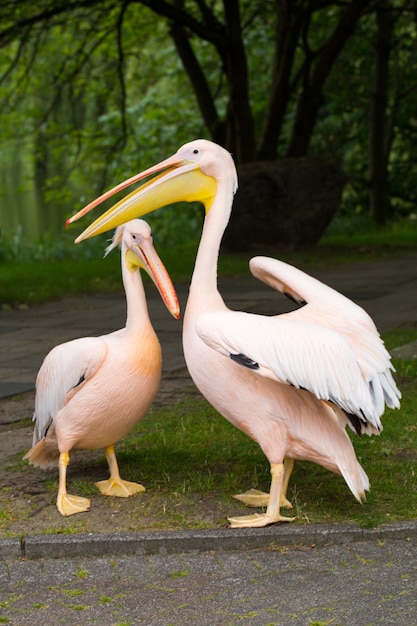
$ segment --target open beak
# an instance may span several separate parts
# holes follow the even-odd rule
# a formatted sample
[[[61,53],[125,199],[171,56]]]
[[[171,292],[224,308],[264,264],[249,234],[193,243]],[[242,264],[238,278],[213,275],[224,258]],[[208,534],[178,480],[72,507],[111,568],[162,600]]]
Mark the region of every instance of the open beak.
[[[179,319],[180,315],[180,306],[175,288],[167,271],[150,239],[141,238],[141,242],[130,247],[127,251],[127,263],[129,268],[133,271],[138,267],[144,269],[152,279],[158,290],[164,303],[169,311],[175,319]]]
[[[210,208],[216,193],[216,180],[202,172],[197,162],[185,159],[176,154],[119,184],[90,203],[67,221],[67,225],[79,219],[114,194],[150,176],[155,176],[112,207],[90,225],[76,238],[75,243],[94,236],[114,228],[136,217],[140,217],[166,205],[182,201],[190,202],[199,201],[205,205],[206,211]]]

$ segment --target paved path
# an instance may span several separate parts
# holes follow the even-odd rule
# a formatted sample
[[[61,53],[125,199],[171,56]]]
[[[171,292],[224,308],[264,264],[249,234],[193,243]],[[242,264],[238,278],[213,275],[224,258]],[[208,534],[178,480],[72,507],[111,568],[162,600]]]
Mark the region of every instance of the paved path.
[[[121,295],[105,295],[80,298],[71,298],[26,309],[0,312],[0,398],[13,393],[33,388],[37,372],[45,355],[58,343],[79,337],[107,333],[123,326],[125,322],[125,301]],[[380,332],[403,325],[417,324],[417,253],[412,253],[398,258],[309,269],[310,273],[345,294],[368,311],[375,321]],[[189,382],[181,347],[181,323],[170,317],[152,284],[147,290],[149,307],[152,320],[163,347],[165,380],[180,377],[177,388]],[[286,311],[290,305],[287,299],[251,276],[248,269],[248,277],[238,280],[227,278],[219,281],[220,289],[226,302],[231,308],[267,314],[274,314]],[[184,311],[188,288],[181,284],[178,289],[182,311]]]
[[[14,562],[0,566],[0,622],[20,626],[69,624],[79,626],[96,623],[102,626],[142,625],[153,626],[399,626],[416,625],[417,566],[417,547],[408,540],[389,540],[384,542],[370,541],[344,545],[300,546],[293,548],[246,550],[105,558],[87,558]]]
[[[18,539],[0,541],[0,622],[20,626],[39,624],[80,624],[99,623],[103,626],[143,624],[150,626],[232,626],[240,624],[251,626],[326,626],[411,626],[417,623],[416,547],[417,523],[411,522],[391,529],[386,535],[371,532],[352,540],[349,529],[337,528],[337,542],[334,534],[326,535],[322,542],[311,537],[312,527],[276,526],[270,529],[249,529],[250,542],[244,531],[227,531],[238,543],[229,542],[226,550],[219,534],[185,533],[173,554],[159,538],[152,551],[110,555],[113,543],[97,557],[97,537],[54,537],[61,549],[69,542],[73,547],[67,552],[54,554],[48,537],[35,538],[38,552],[28,543],[25,561],[19,559],[21,545]],[[121,296],[101,296],[78,299],[68,299],[24,310],[0,312],[0,397],[31,389],[43,357],[57,343],[80,336],[108,332],[123,325],[125,305]],[[417,257],[415,253],[400,258],[309,270],[317,277],[340,290],[366,309],[375,320],[380,331],[417,324]],[[163,347],[164,363],[162,394],[170,394],[179,389],[192,389],[181,352],[180,324],[168,316],[151,287],[148,291],[151,316]],[[249,276],[246,280],[221,280],[220,285],[227,304],[233,308],[268,314],[288,310],[287,300]],[[400,355],[416,355],[417,347],[414,343],[399,351]],[[179,288],[183,309],[187,288]],[[317,537],[323,538],[323,529],[317,527]]]

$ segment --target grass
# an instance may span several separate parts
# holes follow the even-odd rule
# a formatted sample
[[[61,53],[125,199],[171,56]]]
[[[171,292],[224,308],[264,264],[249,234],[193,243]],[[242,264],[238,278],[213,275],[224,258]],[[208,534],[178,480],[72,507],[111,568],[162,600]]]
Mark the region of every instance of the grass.
[[[120,258],[116,250],[103,260],[102,256],[108,237],[103,236],[94,240],[85,242],[76,247],[70,238],[67,244],[67,255],[61,255],[55,259],[37,260],[37,255],[29,249],[23,251],[12,261],[0,261],[0,307],[6,308],[31,305],[59,298],[86,294],[119,292],[121,289]],[[367,260],[403,253],[408,250],[417,248],[417,226],[409,223],[405,226],[398,225],[382,230],[368,228],[353,235],[338,231],[334,234],[325,235],[317,248],[289,253],[270,249],[255,252],[278,257],[285,261],[299,265],[318,265]],[[159,249],[159,253],[175,283],[188,281],[193,269],[198,240],[171,248]],[[249,273],[248,260],[256,253],[238,254],[229,254],[222,252],[219,261],[219,275],[237,276]]]
[[[270,480],[269,465],[258,445],[227,422],[204,400],[196,399],[180,405],[181,418],[174,407],[155,412],[130,436],[120,459],[125,471],[134,473],[141,466],[141,478],[152,492],[170,491],[185,496],[197,493],[202,500],[213,495],[217,498],[253,487],[268,490]],[[417,375],[417,361],[396,361],[397,376],[403,395],[401,411],[387,411],[383,421],[384,429],[380,437],[351,436],[357,455],[369,475],[372,487],[366,504],[361,505],[354,500],[343,480],[320,466],[307,462],[297,462],[290,484],[290,499],[293,503],[298,523],[311,523],[353,521],[364,527],[371,527],[389,521],[414,518],[417,507],[417,484],[415,470],[417,463],[417,431],[416,420],[417,390],[415,383]],[[401,345],[402,333],[398,335],[401,343],[396,342],[394,331],[389,338],[393,345]],[[224,501],[224,510],[230,509],[230,502]],[[417,330],[412,337],[417,340]]]
[[[24,261],[0,262],[0,308],[19,307],[36,304],[64,297],[78,296],[87,294],[120,292],[122,288],[120,266],[120,256],[116,251],[103,259],[101,250],[95,258],[69,258],[53,260]],[[196,244],[191,244],[178,249],[161,252],[161,257],[169,270],[174,267],[174,274],[176,282],[188,280],[191,274],[196,250]],[[150,280],[145,273],[144,280]],[[103,242],[103,251],[105,246]]]
[[[154,406],[145,418],[118,447],[118,460],[123,478],[144,483],[147,492],[126,501],[100,496],[92,484],[108,471],[101,454],[85,463],[74,460],[68,479],[69,492],[93,498],[91,511],[86,515],[65,519],[56,514],[57,472],[45,476],[42,472],[28,466],[9,470],[12,483],[14,471],[21,472],[31,486],[34,482],[41,498],[46,499],[41,485],[46,484],[49,514],[55,521],[37,530],[44,533],[94,532],[94,512],[110,526],[103,531],[114,529],[115,522],[125,525],[117,527],[119,531],[212,528],[226,526],[226,515],[243,515],[246,509],[230,496],[252,487],[268,491],[270,482],[269,465],[258,445],[224,419],[203,398],[190,396],[168,406]],[[383,419],[384,430],[379,437],[350,435],[358,458],[370,478],[371,490],[364,505],[357,503],[342,478],[313,463],[296,462],[288,494],[295,508],[288,514],[297,516],[296,524],[352,522],[367,528],[394,521],[414,519],[417,508],[417,430],[416,421],[417,389],[415,383],[417,372],[417,360],[398,360],[396,378],[403,394],[401,411],[387,411]],[[13,535],[16,521],[21,519],[21,528],[27,528],[27,508],[17,508],[8,491],[0,491],[0,508],[8,502],[7,514],[0,521],[1,535]],[[391,331],[385,339],[392,348],[403,343],[404,331]],[[36,495],[30,487],[31,506],[36,507]],[[417,339],[417,329],[406,333],[408,339]],[[80,570],[77,575],[81,578],[87,574]],[[27,498],[22,494],[19,503]]]
[[[252,487],[268,490],[270,479],[268,462],[256,443],[228,423],[202,398],[186,397],[181,402],[162,407],[154,406],[148,415],[118,448],[118,459],[123,477],[128,480],[138,480],[146,486],[146,493],[125,502],[99,496],[92,483],[106,470],[103,458],[79,465],[75,462],[70,466],[69,487],[73,493],[94,498],[91,511],[99,502],[102,519],[125,514],[125,530],[224,527],[227,515],[243,514],[242,506],[229,496]],[[398,383],[403,395],[401,411],[387,411],[383,419],[384,429],[380,437],[351,436],[357,455],[369,476],[372,488],[365,505],[358,504],[350,493],[343,479],[312,463],[296,462],[288,494],[294,505],[295,524],[352,521],[363,527],[372,527],[385,522],[415,518],[417,495],[415,469],[417,465],[417,390],[416,386],[417,362],[412,360],[395,361]],[[119,256],[114,253],[105,259],[63,260],[54,262],[18,263],[0,263],[0,306],[26,305],[68,295],[120,290]],[[343,240],[327,240],[316,250],[285,256],[287,261],[303,263],[335,262],[373,258],[415,248],[415,241],[396,239],[394,249],[389,241],[372,243],[372,238]],[[8,488],[0,491],[0,533],[14,534],[15,523],[21,521],[20,534],[27,518],[38,505],[36,493],[31,495],[31,504],[17,509]],[[54,508],[57,486],[57,473],[44,474],[16,460],[8,469],[10,476],[19,472],[40,487],[41,498],[49,497],[50,510]],[[191,244],[176,251],[161,251],[161,256],[176,281],[188,280],[193,266],[196,244]],[[47,519],[39,532],[89,532],[93,530],[91,518],[89,514],[68,519]],[[417,339],[416,328],[402,328],[386,333],[384,339],[389,350]],[[247,271],[247,257],[222,255],[219,273],[233,275]]]

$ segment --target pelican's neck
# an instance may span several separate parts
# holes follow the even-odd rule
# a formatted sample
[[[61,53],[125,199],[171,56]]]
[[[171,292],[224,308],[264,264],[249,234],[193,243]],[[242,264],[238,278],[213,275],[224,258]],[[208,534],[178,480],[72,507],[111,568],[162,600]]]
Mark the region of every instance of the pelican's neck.
[[[146,322],[150,323],[144,287],[139,269],[133,272],[128,269],[125,258],[126,256],[126,250],[123,246],[122,253],[122,276],[126,297],[127,310],[126,329],[134,332]]]
[[[221,240],[229,220],[230,216],[234,193],[232,181],[227,180],[223,180],[218,183],[217,195],[208,213],[205,218],[200,243],[198,249],[190,290],[195,286],[200,295],[204,292],[210,295],[217,292],[217,269]]]

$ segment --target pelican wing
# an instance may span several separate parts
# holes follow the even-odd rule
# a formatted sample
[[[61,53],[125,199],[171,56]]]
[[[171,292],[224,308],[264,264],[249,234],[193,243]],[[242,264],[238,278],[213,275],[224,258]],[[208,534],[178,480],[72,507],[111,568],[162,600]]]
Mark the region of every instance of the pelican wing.
[[[349,342],[361,371],[371,390],[378,415],[382,415],[386,405],[392,408],[399,408],[401,395],[392,376],[393,367],[388,353],[373,321],[366,311],[345,296],[299,269],[280,261],[267,257],[256,257],[250,260],[250,268],[254,276],[301,304],[305,306],[284,316],[296,320],[315,324],[333,330]]]
[[[210,347],[253,370],[255,374],[266,376],[312,393],[320,399],[331,401],[348,413],[354,415],[378,431],[382,428],[371,391],[362,374],[353,350],[346,338],[331,329],[303,321],[294,320],[286,316],[268,317],[242,312],[224,311],[203,314],[198,318],[196,327],[198,335]]]
[[[78,339],[61,344],[52,349],[45,358],[37,376],[35,408],[33,418],[35,422],[34,437],[34,444],[45,436],[56,414],[69,400],[98,370],[106,357],[107,349],[106,343],[100,338],[89,337]]]

